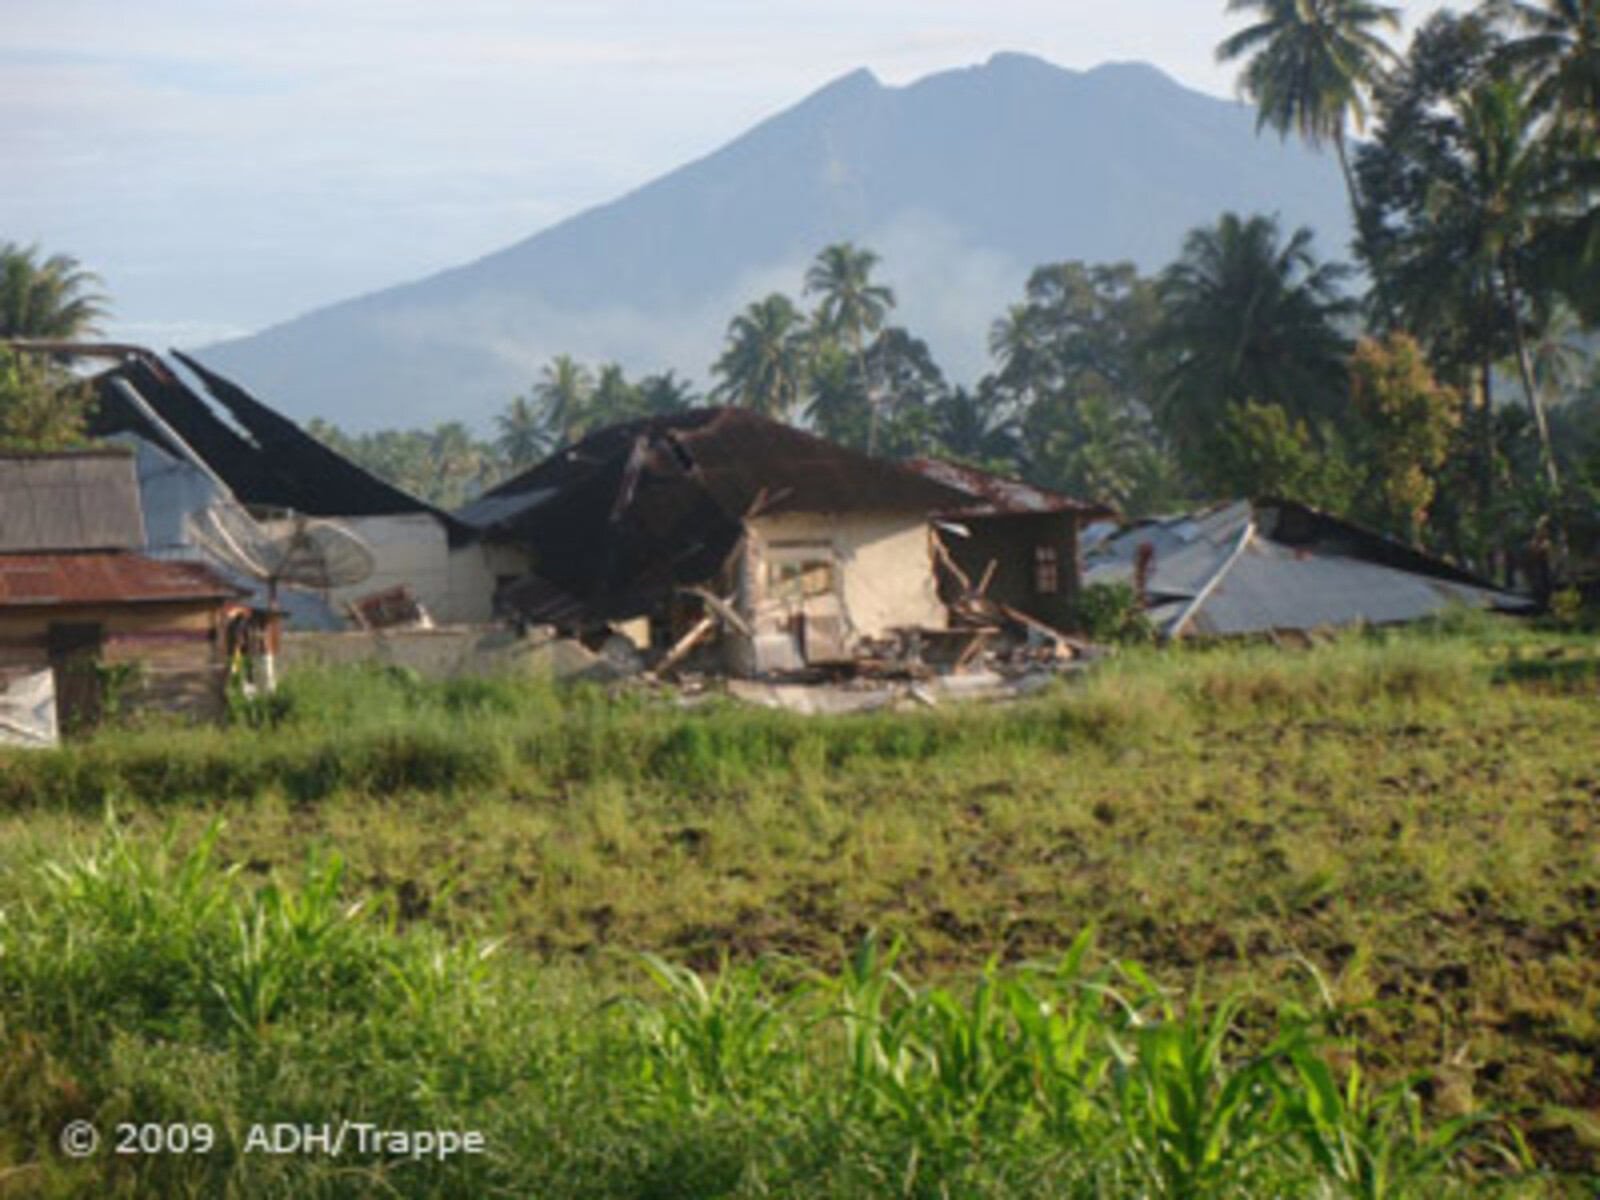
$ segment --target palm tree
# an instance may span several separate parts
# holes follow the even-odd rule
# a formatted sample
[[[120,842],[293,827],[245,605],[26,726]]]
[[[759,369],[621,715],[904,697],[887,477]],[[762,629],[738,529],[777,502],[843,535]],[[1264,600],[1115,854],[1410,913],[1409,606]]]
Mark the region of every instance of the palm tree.
[[[1405,325],[1429,340],[1435,353],[1462,366],[1475,363],[1480,382],[1479,427],[1482,503],[1487,506],[1493,454],[1492,387],[1495,363],[1512,356],[1540,447],[1541,463],[1553,488],[1556,471],[1529,338],[1550,321],[1552,295],[1538,283],[1553,268],[1544,237],[1566,204],[1564,168],[1539,135],[1538,118],[1522,85],[1513,77],[1485,75],[1429,112],[1425,138],[1405,143],[1406,169],[1427,182],[1385,218],[1389,231],[1383,266],[1389,295]]]
[[[520,471],[541,461],[553,447],[551,433],[540,407],[525,397],[517,396],[495,420],[499,431],[495,444],[511,472]]]
[[[621,364],[609,363],[602,366],[588,404],[588,419],[585,432],[613,424],[634,419],[642,415],[639,395],[636,387],[628,381]]]
[[[752,304],[729,323],[726,349],[711,370],[721,379],[712,392],[713,399],[784,419],[797,406],[802,390],[807,355],[804,318],[787,296],[774,293]]]
[[[1491,0],[1488,10],[1515,34],[1498,50],[1497,61],[1530,89],[1529,106],[1545,124],[1540,134],[1559,164],[1567,213],[1553,225],[1549,238],[1554,279],[1592,321],[1600,318],[1600,166],[1600,1],[1586,0]]]
[[[1371,88],[1395,55],[1378,31],[1399,28],[1399,8],[1366,0],[1228,0],[1228,12],[1252,12],[1260,19],[1221,42],[1215,54],[1223,63],[1249,55],[1240,80],[1242,89],[1258,109],[1257,127],[1270,126],[1284,137],[1292,129],[1313,146],[1332,142],[1343,173],[1353,214],[1360,214],[1356,184],[1347,155],[1346,125],[1364,128]]]
[[[813,347],[808,375],[809,400],[805,409],[805,419],[817,433],[831,441],[857,449],[865,449],[872,420],[868,404],[858,385],[859,377],[851,357],[843,347],[829,341]]]
[[[0,243],[0,338],[74,338],[95,332],[95,322],[105,314],[105,298],[90,290],[100,283],[98,277],[82,268],[76,259],[61,253],[42,260],[37,246],[23,247],[8,241]]]
[[[540,378],[533,388],[533,395],[542,406],[544,423],[551,432],[557,447],[568,445],[581,437],[588,423],[588,408],[594,385],[588,369],[566,354],[558,354],[542,369]]]
[[[870,410],[867,453],[875,450],[878,414],[869,383],[866,356],[866,340],[882,328],[886,316],[896,303],[891,288],[871,282],[872,272],[881,259],[875,253],[847,242],[825,246],[806,273],[805,294],[820,296],[816,317],[817,329],[823,338],[841,340],[850,348],[856,361],[861,390]]]
[[[486,447],[475,441],[462,422],[453,421],[439,424],[427,434],[430,465],[436,483],[434,488],[435,502],[446,508],[455,508],[479,495],[490,480],[494,465]]]
[[[1020,395],[1037,390],[1045,374],[1048,354],[1047,337],[1039,308],[1030,302],[1010,305],[1005,315],[991,323],[986,346],[998,367],[997,380]]]
[[[1354,303],[1340,293],[1348,268],[1318,262],[1311,250],[1312,232],[1300,227],[1284,242],[1276,220],[1258,215],[1246,220],[1228,212],[1215,227],[1201,227],[1188,233],[1181,258],[1164,272],[1157,284],[1164,314],[1153,336],[1154,348],[1167,359],[1160,381],[1159,410],[1175,441],[1192,451],[1204,445],[1229,407],[1248,400],[1281,406],[1292,415],[1312,419],[1333,416],[1347,395],[1345,359],[1350,345],[1339,326],[1354,310]]]
[[[1590,361],[1582,343],[1583,329],[1570,309],[1557,305],[1537,334],[1530,348],[1533,378],[1541,396],[1565,397],[1581,384]]]
[[[1015,421],[1005,415],[1004,407],[989,389],[980,388],[977,393],[958,387],[932,403],[933,434],[941,453],[953,459],[991,467],[1003,464],[1014,467],[1019,452],[1018,429]]]
[[[1540,223],[1557,188],[1548,155],[1535,136],[1529,97],[1513,79],[1483,80],[1455,104],[1453,116],[1459,142],[1458,170],[1442,175],[1435,183],[1432,230],[1424,236],[1447,236],[1439,251],[1454,254],[1465,267],[1477,271],[1491,290],[1498,287],[1525,398],[1539,440],[1541,456],[1548,482],[1554,490],[1559,482],[1545,413],[1539,396],[1527,334],[1531,297],[1524,287]]]
[[[694,408],[700,401],[690,382],[679,378],[670,369],[665,372],[646,376],[637,385],[639,405],[645,415],[658,416],[681,412]]]
[[[1500,60],[1533,86],[1529,102],[1537,112],[1548,114],[1563,127],[1591,139],[1600,134],[1600,4],[1594,0],[1491,0],[1489,11],[1523,36],[1511,39],[1500,51]]]

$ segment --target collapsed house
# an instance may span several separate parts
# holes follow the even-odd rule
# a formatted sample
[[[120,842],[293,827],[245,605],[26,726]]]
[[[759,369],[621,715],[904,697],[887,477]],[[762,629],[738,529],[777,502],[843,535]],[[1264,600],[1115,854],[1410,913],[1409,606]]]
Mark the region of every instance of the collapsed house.
[[[1006,587],[1038,561],[1035,544],[1017,545],[993,499],[920,471],[879,460],[745,410],[710,408],[620,424],[599,431],[459,510],[456,516],[490,543],[519,546],[529,555],[531,572],[503,590],[503,599],[522,621],[580,632],[632,624],[636,642],[670,663],[719,632],[723,666],[745,675],[850,666],[898,652],[907,642],[936,643],[955,626],[942,564],[951,564],[966,594],[1004,578]],[[1075,542],[1059,511],[1032,514],[1052,523],[1048,543],[1058,569],[1050,588],[1068,593],[1076,582]],[[964,549],[971,573],[955,565],[935,525],[937,521],[984,530],[988,568]]]
[[[1086,559],[1085,584],[1128,584],[1142,600],[1149,619],[1164,639],[1298,633],[1357,624],[1381,625],[1418,621],[1457,607],[1522,613],[1533,609],[1532,600],[1495,588],[1491,583],[1421,551],[1299,503],[1275,498],[1225,504],[1197,513],[1138,522],[1099,543]]]
[[[239,564],[213,554],[217,539],[202,536],[207,516],[220,510],[246,510],[267,532],[289,542],[305,518],[334,520],[371,553],[370,569],[358,580],[278,596],[296,629],[342,628],[366,611],[404,612],[455,624],[491,621],[495,584],[526,569],[515,549],[484,546],[451,516],[366,471],[242,389],[177,351],[172,362],[135,346],[34,343],[29,349],[80,358],[109,358],[116,364],[93,378],[98,400],[90,433],[134,449],[147,527],[147,553],[160,559],[206,561],[233,573]],[[230,575],[265,602],[272,588],[265,580]],[[377,595],[383,602],[364,610],[361,602]]]
[[[979,621],[986,615],[1030,619],[1055,630],[1071,629],[1078,618],[1075,607],[1081,584],[1081,534],[1086,525],[1116,516],[1115,510],[1103,504],[1083,501],[1037,486],[945,460],[919,458],[905,463],[906,468],[967,496],[963,505],[934,514],[939,551],[948,569],[943,594],[952,607]]]
[[[61,729],[92,727],[109,704],[213,719],[223,711],[228,667],[225,619],[242,592],[201,563],[157,561],[137,552],[146,540],[133,459],[125,450],[63,452],[57,454],[0,454],[0,745],[52,745]]]

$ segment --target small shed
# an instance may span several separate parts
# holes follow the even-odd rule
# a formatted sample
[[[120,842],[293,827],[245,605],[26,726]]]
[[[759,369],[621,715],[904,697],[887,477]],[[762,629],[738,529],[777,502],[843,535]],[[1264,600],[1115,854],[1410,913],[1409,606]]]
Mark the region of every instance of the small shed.
[[[989,600],[1057,629],[1070,629],[1075,621],[1074,604],[1081,586],[1080,531],[1087,523],[1115,516],[1115,510],[1104,504],[1077,499],[1051,490],[947,460],[923,458],[909,461],[905,466],[928,479],[966,494],[969,500],[936,513],[935,530],[951,564],[966,584]]]
[[[132,456],[116,449],[52,454],[0,454],[0,684],[52,673],[59,726],[67,731],[92,726],[110,707],[160,710],[207,718],[218,716],[224,707],[227,669],[223,622],[226,606],[242,594],[211,569],[199,563],[155,561],[134,551],[145,539]]]

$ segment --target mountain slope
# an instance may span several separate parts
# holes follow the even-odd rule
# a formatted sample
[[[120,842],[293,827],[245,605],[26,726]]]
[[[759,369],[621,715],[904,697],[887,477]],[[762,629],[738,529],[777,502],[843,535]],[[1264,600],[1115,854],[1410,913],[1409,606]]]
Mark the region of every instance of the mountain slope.
[[[733,312],[771,289],[798,293],[805,265],[823,244],[847,238],[876,249],[901,302],[896,318],[929,340],[945,369],[960,379],[982,372],[987,325],[1018,297],[1029,269],[1048,260],[1131,261],[1153,272],[1177,255],[1184,232],[1226,210],[1279,212],[1286,223],[1313,226],[1323,255],[1341,254],[1349,236],[1342,189],[1332,160],[1255,133],[1252,111],[1185,89],[1149,66],[1119,63],[1080,73],[1008,53],[977,67],[937,74],[902,88],[884,87],[866,70],[847,75],[699,161],[472,264],[311,313],[245,339],[209,348],[200,356],[296,416],[322,415],[355,429],[460,419],[483,424],[556,353],[621,362],[635,372],[669,368],[704,380]]]

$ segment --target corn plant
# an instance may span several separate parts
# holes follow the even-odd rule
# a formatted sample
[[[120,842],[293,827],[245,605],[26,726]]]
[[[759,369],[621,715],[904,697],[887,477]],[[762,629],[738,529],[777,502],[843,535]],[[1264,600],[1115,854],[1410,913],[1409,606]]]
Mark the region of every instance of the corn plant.
[[[899,937],[886,943],[877,931],[867,933],[837,976],[815,973],[810,980],[808,1032],[825,1038],[836,1030],[843,1055],[846,1084],[834,1102],[838,1119],[878,1113],[885,1099],[902,1089],[911,1067],[910,1024],[908,1017],[916,993],[894,968],[905,944]]]
[[[343,993],[354,989],[356,1004],[364,1003],[375,967],[355,945],[356,926],[365,905],[359,901],[346,906],[340,902],[345,866],[340,855],[309,858],[300,887],[289,890],[271,883],[232,905],[229,942],[212,969],[211,987],[233,1027],[248,1040],[261,1039],[295,996],[315,1000],[319,1007],[338,1007],[351,1001]]]
[[[1085,964],[1092,945],[1093,929],[1082,932],[1052,972],[1028,971],[1006,982],[1005,999],[1018,1033],[1017,1050],[1025,1066],[1033,1104],[1051,1141],[1064,1148],[1087,1154],[1103,1139],[1107,1123],[1101,1098],[1114,1060],[1110,1051],[1108,1005],[1114,1015],[1126,1009],[1126,1001],[1099,975],[1088,974]]]
[[[1196,1000],[1179,1015],[1168,1002],[1161,1002],[1154,1019],[1140,1019],[1111,1040],[1117,1062],[1112,1078],[1119,1132],[1132,1171],[1157,1195],[1183,1198],[1231,1194],[1246,1185],[1262,1157],[1274,1150],[1277,1140],[1273,1119],[1278,1092],[1270,1054],[1260,1054],[1232,1066],[1224,1056],[1234,1039],[1238,1000],[1221,1002],[1209,1016]]]
[[[1328,1192],[1361,1200],[1378,1200],[1415,1195],[1443,1175],[1463,1153],[1470,1135],[1487,1120],[1483,1116],[1455,1118],[1430,1129],[1423,1124],[1420,1102],[1409,1080],[1384,1088],[1375,1087],[1358,1065],[1353,1065],[1341,1087],[1330,1064],[1302,1039],[1286,1054],[1290,1069],[1282,1113],[1283,1124],[1311,1157]],[[1513,1165],[1521,1166],[1520,1156],[1512,1155]]]
[[[780,1005],[768,996],[759,968],[733,969],[725,961],[709,985],[694,971],[647,952],[639,957],[664,999],[661,1004],[637,1008],[637,1029],[645,1048],[644,1079],[652,1093],[679,1111],[698,1112],[747,1098],[751,1092],[772,1085],[774,1068],[790,1053]]]

